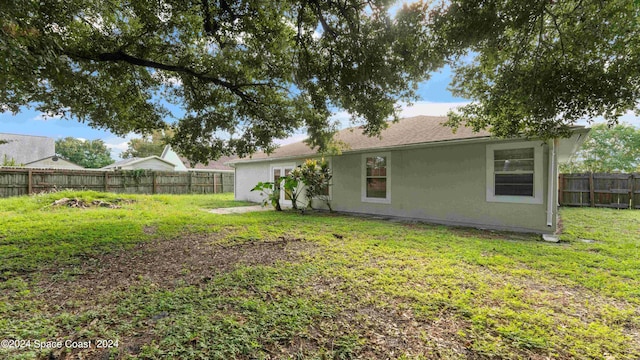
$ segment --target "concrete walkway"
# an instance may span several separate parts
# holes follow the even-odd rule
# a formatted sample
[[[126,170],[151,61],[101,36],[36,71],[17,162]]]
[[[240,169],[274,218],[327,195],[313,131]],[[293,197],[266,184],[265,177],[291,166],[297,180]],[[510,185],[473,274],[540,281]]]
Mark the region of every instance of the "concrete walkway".
[[[232,207],[226,208],[219,208],[208,210],[209,213],[218,214],[238,214],[250,212],[267,211],[273,210],[274,209],[270,206],[253,205],[251,206]]]

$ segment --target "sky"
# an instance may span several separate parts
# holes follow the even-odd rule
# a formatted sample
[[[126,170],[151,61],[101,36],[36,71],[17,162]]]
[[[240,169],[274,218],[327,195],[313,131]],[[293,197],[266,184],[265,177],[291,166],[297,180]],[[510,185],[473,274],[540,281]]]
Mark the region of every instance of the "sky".
[[[33,110],[25,110],[15,115],[8,113],[0,113],[0,133],[6,133],[45,136],[57,139],[69,137],[92,140],[97,139],[103,140],[109,149],[114,160],[119,160],[122,152],[128,148],[127,144],[129,140],[140,135],[132,134],[125,137],[118,137],[107,130],[95,129],[85,124],[72,120],[65,120],[54,117],[48,117],[44,114]],[[421,100],[410,106],[402,106],[401,117],[408,117],[420,115],[443,116],[451,109],[469,103],[468,99],[454,97],[447,88],[452,79],[452,74],[450,68],[445,68],[441,71],[433,73],[428,81],[420,84],[418,90]],[[340,128],[350,127],[349,116],[346,112],[338,112],[332,117],[340,122]],[[640,127],[640,118],[629,111],[619,121]],[[307,136],[302,132],[285,139],[280,139],[275,142],[282,145],[303,140]],[[594,119],[594,123],[605,122],[602,118]],[[581,125],[589,125],[584,121]]]

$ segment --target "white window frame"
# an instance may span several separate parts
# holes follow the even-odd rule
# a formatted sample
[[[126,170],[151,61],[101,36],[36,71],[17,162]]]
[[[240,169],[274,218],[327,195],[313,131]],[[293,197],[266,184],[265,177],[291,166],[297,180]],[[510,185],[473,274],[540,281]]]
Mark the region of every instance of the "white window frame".
[[[361,202],[374,203],[391,204],[391,152],[379,152],[377,153],[370,153],[362,154],[361,159],[361,186],[362,190],[361,195]],[[369,157],[386,157],[386,198],[371,198],[367,197],[366,189],[367,185],[366,178],[367,180],[366,169],[366,159]]]
[[[328,199],[326,200],[332,201],[333,196],[332,195],[333,181],[333,177],[332,158],[330,157],[326,158],[325,157],[325,161],[327,162],[329,168],[332,175],[332,178],[328,187]],[[318,162],[322,161],[322,158],[320,158],[315,160],[319,161]]]
[[[544,185],[543,176],[543,142],[514,142],[516,143],[494,144],[486,145],[486,202],[493,202],[533,204],[543,204],[543,189]],[[495,195],[494,158],[494,150],[518,149],[531,148],[534,150],[534,173],[533,179],[534,183],[533,196],[501,195]]]
[[[328,197],[327,201],[332,201],[332,196],[333,180],[333,176],[330,182],[330,185],[328,189],[329,190]],[[330,157],[326,157],[328,158],[324,158],[324,159],[327,163],[332,174],[333,175],[332,161],[332,158]],[[318,163],[322,161],[322,158],[312,158],[312,159],[317,161]]]

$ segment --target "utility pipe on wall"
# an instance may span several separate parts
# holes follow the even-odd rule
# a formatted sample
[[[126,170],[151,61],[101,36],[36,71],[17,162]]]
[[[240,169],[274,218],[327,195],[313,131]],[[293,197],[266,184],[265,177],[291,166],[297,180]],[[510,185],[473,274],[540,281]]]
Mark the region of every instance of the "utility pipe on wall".
[[[547,226],[552,228],[553,224],[553,220],[554,208],[556,205],[554,199],[555,189],[554,185],[557,180],[557,175],[556,171],[557,167],[556,160],[556,149],[558,144],[558,140],[557,138],[550,141],[549,157],[548,186],[547,215]]]

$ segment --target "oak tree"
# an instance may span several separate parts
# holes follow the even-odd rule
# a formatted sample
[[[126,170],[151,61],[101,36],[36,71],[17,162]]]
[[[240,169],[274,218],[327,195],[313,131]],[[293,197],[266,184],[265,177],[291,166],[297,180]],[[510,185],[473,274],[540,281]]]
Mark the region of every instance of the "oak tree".
[[[385,121],[397,117],[401,102],[416,101],[416,86],[429,78],[429,73],[448,63],[454,71],[453,93],[474,101],[451,115],[450,125],[468,124],[476,129],[487,128],[498,136],[534,136],[546,138],[565,134],[577,120],[602,116],[614,124],[621,114],[637,108],[640,91],[640,41],[638,0],[449,0],[432,5],[419,1],[396,9],[391,0],[264,0],[58,1],[3,1],[0,21],[0,111],[17,111],[30,106],[44,112],[63,115],[121,135],[133,132],[144,134],[170,125],[176,132],[171,145],[195,162],[205,162],[222,154],[245,154],[273,148],[273,138],[283,138],[302,126],[307,129],[310,144],[325,149],[334,130],[329,115],[338,108],[349,112],[367,135],[377,135],[386,125]]]
[[[472,103],[451,114],[450,125],[466,123],[476,129],[489,128],[495,136],[524,136],[548,138],[567,134],[570,127],[580,120],[602,116],[612,125],[627,111],[638,111],[640,96],[640,2],[635,0],[450,0],[433,10],[431,25],[436,35],[439,49],[449,57],[455,74],[451,89],[455,95],[471,99]]]
[[[286,137],[298,128],[306,127],[312,144],[325,148],[334,130],[329,119],[333,108],[344,109],[363,124],[365,133],[376,134],[398,113],[397,102],[416,100],[416,84],[428,78],[430,71],[442,65],[443,60],[432,51],[426,25],[427,5],[419,3],[403,7],[390,16],[391,0],[304,0],[300,1],[228,0],[96,1],[79,0],[57,1],[3,1],[0,17],[0,109],[15,112],[28,105],[41,111],[75,118],[94,127],[107,128],[119,136],[134,132],[145,134],[169,124],[175,129],[173,148],[197,162],[205,162],[222,154],[236,153],[240,155],[273,148],[273,139]]]

